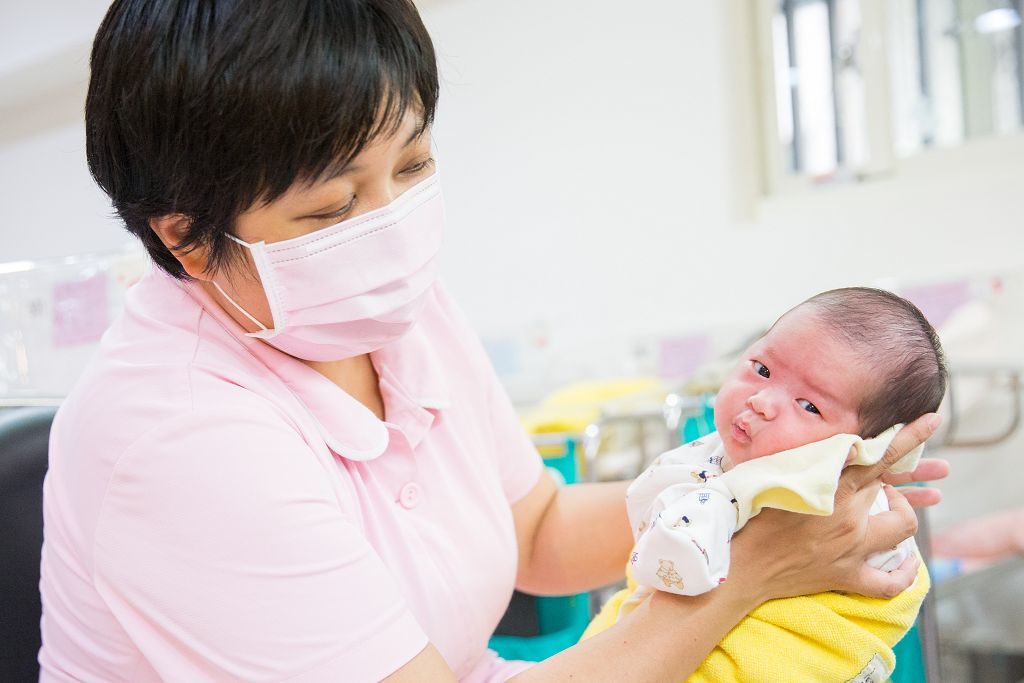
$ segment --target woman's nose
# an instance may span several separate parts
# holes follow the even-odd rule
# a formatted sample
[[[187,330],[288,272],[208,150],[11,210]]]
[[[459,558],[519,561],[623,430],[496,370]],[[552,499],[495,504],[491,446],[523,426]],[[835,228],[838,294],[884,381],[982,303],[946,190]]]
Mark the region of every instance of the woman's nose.
[[[763,419],[770,420],[776,416],[777,411],[775,399],[768,391],[764,390],[751,395],[748,399],[747,403],[751,410],[759,414]]]
[[[401,193],[401,189],[392,183],[374,188],[373,192],[368,192],[366,196],[366,200],[362,207],[366,212],[378,209],[388,205],[394,201]]]

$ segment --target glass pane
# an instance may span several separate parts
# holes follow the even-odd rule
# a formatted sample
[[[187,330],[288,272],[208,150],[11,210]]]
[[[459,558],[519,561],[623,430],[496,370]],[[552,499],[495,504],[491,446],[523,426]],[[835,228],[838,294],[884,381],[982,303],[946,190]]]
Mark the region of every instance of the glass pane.
[[[987,0],[959,0],[959,24],[964,92],[965,127],[967,138],[1013,130],[1020,126],[1021,120],[1016,31],[1019,17],[1016,11]]]
[[[903,157],[910,156],[923,148],[932,138],[932,122],[928,110],[928,102],[923,91],[921,68],[921,45],[919,38],[920,18],[918,14],[918,0],[889,0],[890,33],[890,75],[894,130],[894,141],[896,155]]]
[[[790,172],[795,171],[793,146],[794,136],[794,126],[792,100],[793,75],[790,69],[790,55],[788,47],[789,39],[785,15],[780,13],[773,16],[772,26],[773,68],[774,75],[776,112],[779,141],[783,147],[786,170]]]
[[[933,121],[932,127],[935,144],[943,146],[955,146],[964,141],[964,116],[958,35],[959,11],[955,0],[924,0],[925,14],[924,18],[927,56],[927,78],[930,90],[929,111]]]
[[[864,77],[858,61],[858,44],[861,28],[860,0],[835,0],[835,33],[837,64],[836,86],[841,138],[843,147],[843,166],[852,169],[860,168],[866,163],[868,154],[868,143],[866,119]]]
[[[994,66],[992,79],[994,118],[994,128],[997,133],[1006,133],[1017,129],[1021,124],[1021,112],[1020,81],[1018,77],[1018,65],[1016,36],[1012,29],[1004,29],[988,35],[994,55]]]
[[[800,165],[802,171],[813,176],[828,175],[837,169],[836,125],[833,98],[832,63],[828,8],[825,1],[800,3],[793,11],[793,32],[795,52],[795,74],[798,93]]]

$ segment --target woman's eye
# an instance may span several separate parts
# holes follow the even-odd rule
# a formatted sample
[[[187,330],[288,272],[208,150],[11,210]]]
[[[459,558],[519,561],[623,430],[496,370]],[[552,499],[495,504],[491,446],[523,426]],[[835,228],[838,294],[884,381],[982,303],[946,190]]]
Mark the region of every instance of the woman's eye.
[[[752,361],[753,368],[757,374],[765,378],[770,378],[770,372],[768,368],[763,364],[758,361]]]
[[[409,175],[418,173],[433,165],[434,159],[430,157],[421,162],[408,167],[402,170],[401,173]]]
[[[354,194],[345,206],[338,210],[330,213],[313,216],[316,220],[329,220],[341,218],[350,211],[354,206],[356,201],[356,197]]]
[[[805,410],[810,413],[820,415],[820,412],[814,404],[804,399],[797,399],[797,403]]]

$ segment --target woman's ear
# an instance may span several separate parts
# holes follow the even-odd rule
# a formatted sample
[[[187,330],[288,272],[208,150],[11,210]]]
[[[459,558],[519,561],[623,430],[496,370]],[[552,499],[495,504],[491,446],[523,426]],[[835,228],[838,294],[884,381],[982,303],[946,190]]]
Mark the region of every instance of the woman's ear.
[[[206,269],[208,262],[208,256],[207,249],[202,246],[196,246],[186,250],[180,250],[175,248],[187,234],[190,219],[183,214],[178,213],[150,219],[150,227],[165,246],[180,263],[188,275],[195,279],[204,280],[210,279]]]

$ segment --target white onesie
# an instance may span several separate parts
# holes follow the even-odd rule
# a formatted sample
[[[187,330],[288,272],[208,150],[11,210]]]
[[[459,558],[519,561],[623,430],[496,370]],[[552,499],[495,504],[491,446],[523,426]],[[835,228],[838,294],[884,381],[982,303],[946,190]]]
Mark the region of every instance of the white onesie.
[[[851,464],[869,464],[878,461],[897,430],[893,428],[874,439],[866,440],[846,433],[784,452],[751,460],[723,470],[724,449],[717,434],[708,435],[660,456],[628,487],[627,508],[636,543],[630,558],[630,567],[639,587],[622,607],[625,612],[656,589],[687,596],[704,593],[727,579],[730,555],[729,546],[733,534],[765,506],[813,514],[830,514],[839,476],[852,445],[858,452]],[[912,537],[891,550],[873,555],[869,561],[871,565],[889,572],[896,568],[917,548]],[[909,471],[915,468],[922,450],[920,446],[898,462],[891,471]],[[871,515],[888,510],[887,498],[881,488],[871,508]]]

